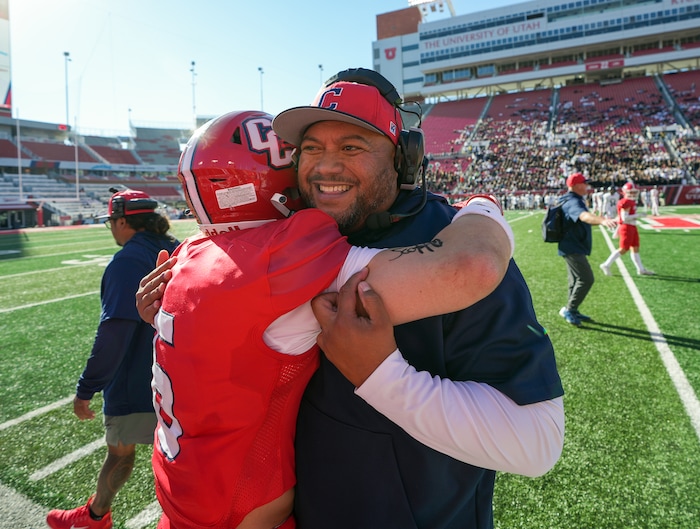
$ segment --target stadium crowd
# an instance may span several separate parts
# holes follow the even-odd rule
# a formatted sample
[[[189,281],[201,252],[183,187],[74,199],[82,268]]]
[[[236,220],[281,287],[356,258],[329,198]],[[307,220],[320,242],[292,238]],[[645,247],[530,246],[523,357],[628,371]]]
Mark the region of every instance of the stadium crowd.
[[[491,193],[501,196],[511,193],[562,190],[564,186],[563,175],[574,169],[588,175],[594,188],[605,187],[619,187],[630,179],[642,186],[680,184],[685,183],[697,174],[700,163],[700,146],[697,141],[685,136],[648,138],[640,132],[632,132],[610,125],[599,132],[577,124],[560,124],[556,133],[547,131],[547,122],[535,123],[487,120],[482,126],[486,131],[477,133],[478,140],[464,148],[462,152],[445,157],[433,156],[427,175],[428,188],[442,194],[459,196],[475,193]]]
[[[554,98],[548,89],[495,96],[475,126],[467,122],[462,130],[457,123],[455,132],[461,131],[449,152],[432,151],[427,179],[431,190],[458,198],[471,193],[493,193],[502,197],[512,194],[545,193],[549,190],[564,191],[563,175],[575,170],[586,174],[593,188],[619,187],[631,179],[641,186],[682,184],[695,181],[700,171],[700,102],[696,92],[693,72],[685,72],[682,77],[668,76],[664,82],[672,105],[651,77],[628,79],[612,85],[592,84],[562,87]]]

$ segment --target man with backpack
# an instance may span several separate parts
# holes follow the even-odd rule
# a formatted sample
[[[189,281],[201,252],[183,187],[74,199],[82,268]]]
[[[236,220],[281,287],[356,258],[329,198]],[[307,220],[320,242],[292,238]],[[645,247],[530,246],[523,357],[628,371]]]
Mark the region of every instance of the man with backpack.
[[[588,188],[587,178],[582,173],[573,173],[565,180],[569,191],[562,198],[563,228],[563,234],[558,244],[558,254],[563,257],[566,263],[568,272],[568,298],[566,306],[562,307],[559,313],[568,323],[579,327],[583,321],[590,321],[592,318],[579,312],[579,307],[590,290],[594,282],[594,275],[588,260],[592,247],[592,225],[603,225],[611,230],[616,227],[616,222],[612,219],[592,214],[588,209],[585,199]]]

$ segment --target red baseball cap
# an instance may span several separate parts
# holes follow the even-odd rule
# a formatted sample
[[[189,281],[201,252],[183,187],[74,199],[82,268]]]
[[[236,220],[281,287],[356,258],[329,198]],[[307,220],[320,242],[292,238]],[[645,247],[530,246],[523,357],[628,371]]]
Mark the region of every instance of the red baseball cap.
[[[396,145],[403,127],[403,123],[398,109],[383,96],[375,86],[344,81],[340,81],[320,90],[311,106],[295,107],[282,112],[274,118],[272,125],[274,131],[279,137],[295,146],[299,146],[306,130],[313,124],[323,121],[338,121],[353,124],[385,135]]]
[[[108,213],[97,217],[97,220],[103,220],[143,213],[153,213],[158,206],[158,202],[144,192],[130,189],[125,190],[114,193],[110,199],[108,206]]]
[[[573,186],[578,184],[587,182],[587,179],[582,173],[579,172],[569,175],[566,181],[567,187],[573,187]]]

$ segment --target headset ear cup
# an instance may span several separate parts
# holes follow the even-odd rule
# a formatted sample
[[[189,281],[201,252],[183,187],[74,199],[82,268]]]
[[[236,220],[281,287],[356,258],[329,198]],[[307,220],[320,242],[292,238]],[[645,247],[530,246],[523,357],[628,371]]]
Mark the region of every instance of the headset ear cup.
[[[424,156],[424,141],[423,130],[413,127],[408,130],[402,130],[397,147],[397,153],[395,161],[395,165],[398,175],[398,179],[399,185],[409,188],[415,187],[417,179],[423,164]]]
[[[398,176],[397,180],[399,186],[403,185],[406,176],[405,171],[406,173],[405,147],[404,142],[404,132],[407,131],[402,131],[399,137],[399,140],[396,147],[394,162],[394,167],[396,171]]]
[[[112,216],[116,218],[120,217],[125,216],[125,201],[123,197],[119,196],[112,198]]]

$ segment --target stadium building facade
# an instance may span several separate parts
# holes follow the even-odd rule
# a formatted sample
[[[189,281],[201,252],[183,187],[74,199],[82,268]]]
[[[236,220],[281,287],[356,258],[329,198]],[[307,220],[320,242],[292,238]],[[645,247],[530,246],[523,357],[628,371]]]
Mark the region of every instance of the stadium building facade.
[[[427,2],[401,10],[377,16],[377,40],[373,44],[373,67],[393,82],[406,99],[433,102],[483,95],[581,83],[615,81],[625,78],[700,67],[700,0],[537,0],[481,12],[429,21],[427,15],[447,5],[453,11],[450,2]]]
[[[450,0],[408,0],[409,7],[376,16],[377,39],[372,45],[372,67],[390,80],[408,101],[420,101],[423,111],[420,123],[426,133],[426,153],[431,161],[426,187],[456,201],[473,192],[518,193],[560,191],[561,175],[573,167],[589,172],[596,186],[616,187],[627,179],[662,187],[668,204],[700,204],[700,89],[700,5],[700,0],[535,0],[465,15],[456,15]],[[121,185],[143,190],[178,212],[185,204],[176,176],[180,150],[192,131],[188,126],[134,127],[127,136],[82,135],[68,125],[13,119],[8,1],[0,0],[0,231],[8,228],[90,222],[106,209],[111,187]],[[417,124],[417,116],[405,113],[406,126]]]

